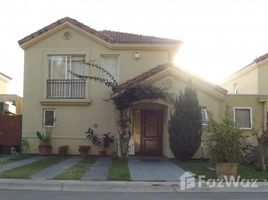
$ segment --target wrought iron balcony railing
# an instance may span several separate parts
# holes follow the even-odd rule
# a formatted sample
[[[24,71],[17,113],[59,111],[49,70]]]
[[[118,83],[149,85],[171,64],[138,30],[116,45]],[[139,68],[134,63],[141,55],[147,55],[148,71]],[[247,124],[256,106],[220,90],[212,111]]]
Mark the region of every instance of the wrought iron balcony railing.
[[[47,98],[50,99],[85,99],[85,90],[86,82],[85,80],[75,79],[48,79],[47,82]]]

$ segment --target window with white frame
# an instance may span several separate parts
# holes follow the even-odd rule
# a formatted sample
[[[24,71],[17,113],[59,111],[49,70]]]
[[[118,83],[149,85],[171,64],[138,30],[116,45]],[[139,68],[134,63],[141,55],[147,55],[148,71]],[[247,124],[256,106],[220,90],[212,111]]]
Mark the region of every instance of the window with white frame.
[[[55,109],[43,109],[43,126],[46,127],[55,127]]]
[[[251,129],[252,127],[252,108],[250,107],[235,107],[234,110],[233,117],[234,115],[234,120],[237,124],[239,128],[244,129]]]
[[[102,67],[110,73],[115,79],[115,80],[119,81],[119,56],[114,54],[102,54],[100,59],[100,63],[101,67]],[[101,72],[101,77],[109,80],[111,79],[105,73]]]
[[[201,111],[201,115],[202,125],[207,125],[208,123],[208,118],[207,109],[206,108],[202,108]]]
[[[47,98],[52,99],[85,99],[85,91],[86,81],[79,78],[70,72],[73,72],[79,75],[85,75],[85,55],[48,55],[48,68],[47,91]]]
[[[48,58],[48,78],[51,79],[77,79],[77,77],[75,77],[69,72],[71,71],[77,74],[81,75],[85,75],[85,55],[49,55]]]

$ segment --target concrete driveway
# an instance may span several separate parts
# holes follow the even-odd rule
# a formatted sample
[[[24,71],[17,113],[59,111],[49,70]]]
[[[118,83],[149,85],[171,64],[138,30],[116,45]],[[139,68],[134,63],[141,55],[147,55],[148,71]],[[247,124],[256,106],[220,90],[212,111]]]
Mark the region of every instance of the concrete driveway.
[[[179,177],[185,173],[185,171],[181,168],[172,162],[165,158],[159,157],[129,157],[129,162],[128,160],[130,174],[131,176],[131,180],[136,181],[179,181]]]

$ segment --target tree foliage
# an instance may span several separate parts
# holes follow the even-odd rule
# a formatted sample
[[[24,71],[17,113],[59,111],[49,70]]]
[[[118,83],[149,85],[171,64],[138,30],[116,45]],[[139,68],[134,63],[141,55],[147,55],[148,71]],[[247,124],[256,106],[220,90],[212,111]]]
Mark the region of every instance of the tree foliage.
[[[186,87],[184,93],[180,92],[179,96],[174,103],[175,111],[171,114],[170,119],[168,124],[169,140],[170,148],[174,154],[177,159],[184,160],[192,159],[191,158],[200,146],[201,142],[202,128],[201,115],[199,103],[197,97],[196,91],[190,87]]]

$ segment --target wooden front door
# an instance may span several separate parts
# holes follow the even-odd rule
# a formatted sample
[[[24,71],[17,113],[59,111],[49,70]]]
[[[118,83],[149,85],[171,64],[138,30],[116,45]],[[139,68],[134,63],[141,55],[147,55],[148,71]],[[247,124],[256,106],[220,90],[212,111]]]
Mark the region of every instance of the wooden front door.
[[[144,155],[157,156],[161,156],[162,154],[162,111],[158,110],[142,110],[141,113],[141,154]]]

